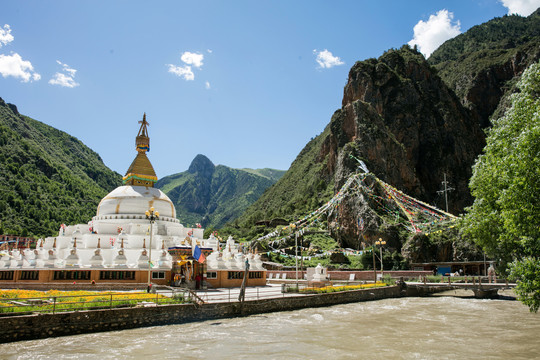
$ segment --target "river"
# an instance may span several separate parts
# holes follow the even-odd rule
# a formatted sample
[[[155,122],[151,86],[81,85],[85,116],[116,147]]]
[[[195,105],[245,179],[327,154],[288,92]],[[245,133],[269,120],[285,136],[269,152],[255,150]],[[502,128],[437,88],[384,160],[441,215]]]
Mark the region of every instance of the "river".
[[[501,300],[480,300],[468,298],[438,296],[419,298],[401,298],[275,313],[247,317],[156,327],[28,341],[0,345],[0,359],[239,359],[443,359],[531,359],[540,357],[540,314],[532,314],[519,301]]]

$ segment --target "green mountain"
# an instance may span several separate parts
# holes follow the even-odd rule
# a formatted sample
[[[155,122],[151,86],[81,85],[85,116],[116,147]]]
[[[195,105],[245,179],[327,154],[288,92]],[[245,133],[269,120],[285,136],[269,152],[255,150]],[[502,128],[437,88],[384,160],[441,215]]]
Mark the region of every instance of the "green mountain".
[[[248,239],[270,232],[255,226],[258,221],[275,217],[283,218],[287,221],[297,220],[325,203],[338,191],[350,174],[357,170],[359,164],[350,155],[364,161],[370,171],[382,180],[418,199],[441,208],[445,207],[444,196],[440,196],[441,184],[445,175],[454,191],[448,193],[449,212],[460,214],[472,201],[468,183],[472,173],[471,167],[485,145],[484,129],[490,125],[489,120],[505,110],[505,101],[525,68],[539,59],[540,44],[538,26],[539,10],[528,17],[508,16],[494,19],[446,42],[426,61],[422,54],[406,45],[399,49],[391,49],[377,59],[368,59],[357,63],[351,68],[343,96],[342,107],[336,111],[325,130],[305,146],[285,175],[240,217],[230,225],[247,229],[243,235]],[[417,237],[404,233],[385,213],[377,213],[368,200],[359,196],[344,202],[329,218],[323,220],[341,246],[357,248],[359,244],[358,217],[362,216],[366,224],[364,238],[368,244],[382,236],[390,247],[400,252],[406,241],[408,250],[414,248]],[[460,252],[447,240],[443,245],[423,247],[437,249],[437,253],[425,254],[411,251],[418,261],[447,261]],[[470,256],[463,251],[460,256]]]
[[[283,175],[284,171],[271,169],[235,169],[220,165],[215,166],[206,156],[200,154],[195,157],[187,171],[162,178],[156,183],[156,187],[166,193],[173,202],[177,211],[177,216],[183,223],[192,225],[199,223],[205,227],[220,228],[226,223],[235,219],[250,205],[259,198],[264,191],[273,184]]]
[[[100,157],[76,138],[40,122],[20,114],[15,105],[7,104],[0,97],[0,233],[24,235],[46,236],[55,235],[62,223],[85,223],[95,214],[98,203],[107,193],[121,184],[121,175],[107,168]]]
[[[475,113],[482,127],[490,126],[490,118],[499,118],[509,106],[508,95],[515,91],[515,85],[525,69],[540,59],[540,8],[526,18],[516,15],[503,16],[473,27],[465,33],[447,41],[434,52],[427,61],[438,70],[439,76],[453,89],[464,105]]]

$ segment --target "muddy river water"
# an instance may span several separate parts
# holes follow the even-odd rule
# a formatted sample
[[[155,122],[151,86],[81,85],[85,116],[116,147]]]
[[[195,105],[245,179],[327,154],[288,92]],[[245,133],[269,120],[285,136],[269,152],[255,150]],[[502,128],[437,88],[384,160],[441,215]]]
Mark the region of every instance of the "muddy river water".
[[[391,299],[260,315],[247,317],[83,335],[20,342],[0,345],[0,359],[358,359],[540,359],[540,314],[532,314],[519,301],[501,300],[480,300],[468,298],[437,296],[437,297]]]

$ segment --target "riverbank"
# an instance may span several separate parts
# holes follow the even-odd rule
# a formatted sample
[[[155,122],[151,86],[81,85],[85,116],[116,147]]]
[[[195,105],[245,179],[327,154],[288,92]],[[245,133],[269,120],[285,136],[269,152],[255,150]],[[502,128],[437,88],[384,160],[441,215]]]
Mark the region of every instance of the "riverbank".
[[[428,292],[420,292],[413,286],[403,285],[318,294],[283,293],[280,286],[269,286],[262,288],[250,288],[243,303],[237,301],[239,289],[215,289],[209,297],[208,292],[204,304],[190,304],[168,305],[69,312],[56,314],[37,314],[14,316],[7,316],[0,318],[0,325],[3,330],[0,334],[0,343],[91,333],[122,330],[154,326],[180,324],[201,321],[240,317],[259,314],[330,306],[351,303],[402,297],[419,297],[440,293],[448,296],[468,296],[463,292],[458,295],[455,289],[450,290],[443,287],[430,287]],[[504,299],[511,300],[511,296],[505,296]]]
[[[124,359],[145,360],[149,358],[164,359],[184,358],[206,360],[255,359],[262,360],[289,359],[299,360],[328,358],[335,359],[366,358],[377,359],[536,359],[540,351],[540,342],[536,341],[540,332],[540,314],[530,313],[527,307],[518,301],[484,300],[451,296],[428,296],[424,297],[403,297],[281,312],[155,327],[133,329],[116,332],[105,332],[0,344],[3,360],[42,359],[69,360],[76,358],[87,360],[109,360]]]
[[[281,311],[288,311],[308,308],[323,307],[348,303],[399,297],[404,295],[400,286],[390,286],[379,288],[357,290],[324,294],[296,295],[289,294],[286,296],[241,302],[231,302],[195,304],[168,305],[148,307],[125,308],[104,310],[80,311],[56,314],[38,314],[4,317],[0,319],[0,324],[3,330],[0,334],[0,343],[88,333],[130,329],[134,328],[185,323],[199,321],[238,317]]]

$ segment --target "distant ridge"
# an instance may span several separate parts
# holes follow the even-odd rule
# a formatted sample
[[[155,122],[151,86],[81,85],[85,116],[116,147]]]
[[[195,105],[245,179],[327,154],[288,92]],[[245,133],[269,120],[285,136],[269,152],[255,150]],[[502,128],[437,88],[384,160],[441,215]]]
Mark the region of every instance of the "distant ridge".
[[[187,171],[167,176],[158,180],[156,186],[169,196],[176,208],[178,217],[182,223],[193,226],[196,222],[205,227],[220,228],[226,223],[234,220],[248,207],[260,197],[265,190],[276,182],[286,171],[271,169],[236,169],[221,165],[214,165],[206,156],[199,154],[194,158]]]

